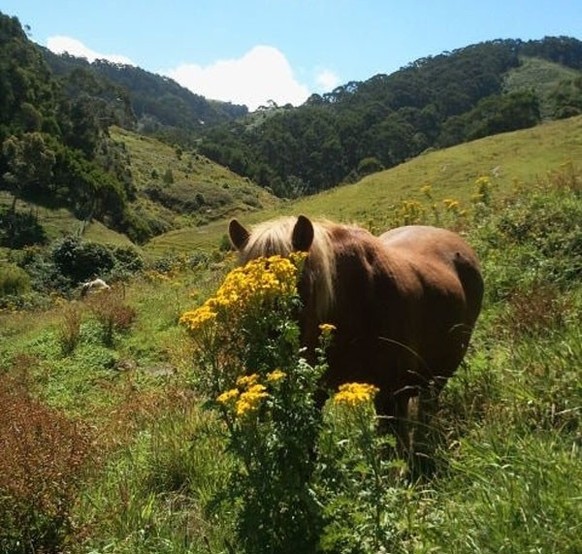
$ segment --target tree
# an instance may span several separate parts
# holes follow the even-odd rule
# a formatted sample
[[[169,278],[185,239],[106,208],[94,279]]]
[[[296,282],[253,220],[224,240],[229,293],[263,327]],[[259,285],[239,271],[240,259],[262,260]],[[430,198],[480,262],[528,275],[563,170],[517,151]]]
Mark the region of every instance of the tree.
[[[38,132],[26,133],[20,138],[13,135],[7,138],[2,145],[2,154],[5,159],[8,170],[3,176],[4,180],[10,185],[10,189],[14,196],[12,209],[14,213],[17,199],[24,193],[37,194],[48,187],[51,181],[56,160],[55,152],[49,148],[42,134]]]

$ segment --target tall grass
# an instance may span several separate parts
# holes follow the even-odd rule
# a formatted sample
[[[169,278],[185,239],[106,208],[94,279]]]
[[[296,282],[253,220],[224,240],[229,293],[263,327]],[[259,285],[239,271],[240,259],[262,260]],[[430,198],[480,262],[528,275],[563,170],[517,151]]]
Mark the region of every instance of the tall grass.
[[[328,552],[377,552],[380,544],[392,552],[434,553],[537,552],[581,552],[582,462],[581,458],[582,358],[582,264],[582,231],[581,170],[567,165],[503,194],[492,188],[490,197],[464,201],[451,193],[446,197],[461,204],[458,212],[421,190],[409,209],[397,202],[389,217],[415,217],[426,223],[438,222],[461,231],[480,253],[485,277],[486,303],[465,362],[444,390],[435,424],[434,471],[416,482],[406,478],[393,457],[382,458],[377,474],[386,486],[372,497],[374,474],[368,470],[375,459],[362,457],[355,463],[345,439],[332,439],[328,450],[347,473],[325,476],[343,485],[328,497],[327,513],[334,522],[326,536]],[[101,325],[86,304],[75,305],[78,315],[71,316],[73,305],[54,304],[47,312],[0,314],[0,362],[4,415],[0,422],[10,454],[0,465],[0,546],[9,552],[138,553],[240,552],[236,537],[237,505],[223,500],[235,464],[221,425],[204,409],[191,349],[176,321],[185,308],[202,303],[215,289],[231,261],[216,266],[179,264],[136,279],[118,301],[135,311],[135,319],[104,343]],[[35,476],[38,489],[17,488],[19,475]],[[371,228],[381,228],[388,221],[372,212],[363,216]],[[478,191],[473,178],[466,183],[468,199]],[[34,514],[19,525],[12,514]],[[25,439],[15,442],[14,421]],[[381,499],[374,510],[370,499]],[[65,349],[63,332],[71,345]]]

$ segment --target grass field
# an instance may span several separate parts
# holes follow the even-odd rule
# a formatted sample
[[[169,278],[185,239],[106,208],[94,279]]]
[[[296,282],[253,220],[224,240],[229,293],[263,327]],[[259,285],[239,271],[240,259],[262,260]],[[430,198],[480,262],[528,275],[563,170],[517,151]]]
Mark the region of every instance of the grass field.
[[[430,470],[412,477],[397,457],[378,448],[379,437],[371,437],[366,453],[358,452],[355,434],[327,439],[328,457],[311,489],[321,507],[322,526],[318,552],[347,554],[400,553],[404,554],[577,553],[582,551],[582,222],[582,169],[577,164],[582,148],[582,118],[575,118],[426,155],[352,185],[241,219],[246,223],[284,213],[300,213],[358,222],[374,229],[411,215],[425,223],[436,223],[462,231],[481,259],[486,288],[484,306],[466,360],[443,392],[440,410],[431,425]],[[31,554],[35,552],[83,554],[168,554],[264,552],[243,537],[251,522],[240,520],[247,493],[234,487],[240,466],[215,411],[209,411],[192,340],[178,322],[181,315],[213,294],[234,262],[232,254],[216,252],[227,222],[221,221],[206,227],[167,234],[146,247],[156,257],[172,250],[190,255],[172,257],[173,263],[144,270],[109,294],[82,299],[52,299],[45,310],[0,312],[0,445],[0,552]],[[487,175],[491,184],[488,194],[475,199],[475,181]],[[215,252],[192,262],[200,247]],[[458,200],[459,207],[451,210],[445,199]]]
[[[280,215],[295,215],[301,213],[308,216],[326,218],[343,222],[354,222],[377,229],[387,227],[404,200],[423,200],[422,186],[431,185],[434,201],[438,203],[447,198],[457,200],[466,207],[475,191],[475,181],[482,176],[490,177],[494,187],[502,194],[510,191],[514,184],[535,182],[561,166],[582,159],[582,116],[561,121],[546,123],[534,128],[490,137],[444,150],[428,152],[397,167],[368,176],[355,184],[343,186],[314,196],[284,203],[275,208],[264,210],[241,217],[243,223],[253,223]],[[156,237],[145,246],[146,251],[158,253],[170,250],[185,252],[216,247],[226,232],[227,221],[219,220],[205,226],[184,228]]]

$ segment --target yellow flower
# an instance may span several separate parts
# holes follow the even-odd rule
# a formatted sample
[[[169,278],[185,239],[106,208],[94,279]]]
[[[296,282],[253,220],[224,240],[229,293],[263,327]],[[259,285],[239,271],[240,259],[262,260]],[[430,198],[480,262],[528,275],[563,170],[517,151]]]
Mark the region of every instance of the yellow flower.
[[[322,334],[326,336],[331,335],[332,332],[336,330],[336,326],[332,324],[328,323],[323,323],[319,325],[319,328]]]
[[[449,198],[447,198],[443,200],[443,202],[447,210],[449,210],[453,211],[458,210],[459,206],[459,202],[457,200]]]
[[[286,377],[286,373],[279,369],[276,369],[266,375],[266,380],[271,383],[276,383],[282,380]]]
[[[263,400],[269,396],[264,385],[258,384],[254,384],[248,388],[248,390],[242,393],[236,403],[235,412],[237,417],[244,417],[256,412],[259,408]]]
[[[427,184],[420,188],[421,193],[425,195],[430,198],[432,193],[432,186],[431,184]]]
[[[296,254],[289,258],[279,256],[263,257],[252,260],[243,266],[235,268],[226,277],[214,296],[210,298],[200,307],[183,315],[180,321],[188,327],[190,331],[195,332],[210,324],[217,325],[226,321],[235,321],[254,308],[271,305],[278,298],[297,294],[297,278],[300,265],[305,256]]]
[[[249,375],[244,375],[239,377],[236,382],[237,387],[242,389],[246,388],[250,388],[258,383],[258,376],[256,373]]]
[[[353,407],[365,403],[371,402],[379,391],[379,389],[373,385],[362,383],[348,383],[340,386],[339,391],[333,398],[333,403],[340,405],[345,405]]]
[[[231,389],[224,392],[217,397],[217,401],[222,404],[227,405],[231,404],[235,400],[239,397],[239,390],[235,388],[236,389]]]
[[[200,328],[210,322],[215,320],[217,316],[216,312],[212,310],[210,306],[206,304],[195,310],[186,312],[180,317],[180,323],[186,326],[191,330],[195,330]]]

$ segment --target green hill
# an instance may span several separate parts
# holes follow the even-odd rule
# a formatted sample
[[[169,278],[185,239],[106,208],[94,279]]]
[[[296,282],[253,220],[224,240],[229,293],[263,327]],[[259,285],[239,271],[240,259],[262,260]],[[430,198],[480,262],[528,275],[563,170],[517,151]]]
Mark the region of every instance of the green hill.
[[[180,147],[175,148],[157,140],[116,127],[111,129],[111,136],[115,141],[123,143],[129,155],[129,168],[138,193],[135,208],[145,213],[150,217],[158,217],[172,227],[176,227],[191,224],[197,225],[234,214],[273,207],[279,201],[273,195],[244,178],[193,151],[182,151]]]
[[[199,146],[201,153],[264,186],[270,186],[279,196],[292,197],[319,192],[347,182],[352,182],[379,168],[391,168],[420,154],[429,148],[443,148],[499,133],[534,127],[544,119],[558,119],[582,114],[582,41],[566,37],[547,37],[538,41],[502,39],[472,45],[452,51],[419,59],[391,74],[378,74],[362,82],[352,81],[322,95],[314,94],[300,107],[279,109],[269,118],[236,121],[208,130]]]
[[[504,88],[505,92],[533,91],[539,100],[540,114],[543,120],[551,119],[554,115],[555,105],[555,93],[560,84],[566,81],[572,81],[582,76],[582,71],[540,58],[524,57],[521,64],[507,73],[504,82]]]
[[[128,204],[139,218],[146,220],[161,232],[189,225],[197,225],[232,216],[273,207],[280,201],[268,192],[244,178],[200,155],[193,152],[183,152],[158,140],[113,126],[110,131],[111,138],[121,145],[127,156],[127,167],[136,191],[136,198]],[[130,243],[126,236],[95,220],[87,224],[81,221],[68,209],[46,207],[20,199],[16,209],[22,213],[31,211],[35,214],[50,240],[72,233],[80,233],[88,240],[113,244]],[[7,191],[0,191],[0,206],[9,207],[14,197]]]
[[[493,185],[502,191],[509,191],[514,183],[531,181],[564,164],[573,163],[582,158],[582,116],[564,120],[545,123],[534,128],[497,135],[445,149],[428,152],[394,168],[372,174],[354,184],[341,186],[325,192],[293,201],[284,202],[273,208],[249,214],[241,219],[247,224],[284,214],[302,214],[348,222],[353,221],[373,227],[388,226],[391,214],[406,200],[423,198],[422,188],[430,184],[432,199],[437,203],[447,198],[455,199],[466,205],[475,192],[474,181],[481,176],[489,176]],[[227,220],[218,220],[208,225],[178,229],[154,238],[145,247],[150,253],[161,253],[167,250],[184,252],[217,247],[226,231]]]

